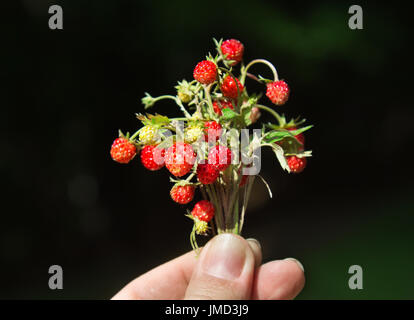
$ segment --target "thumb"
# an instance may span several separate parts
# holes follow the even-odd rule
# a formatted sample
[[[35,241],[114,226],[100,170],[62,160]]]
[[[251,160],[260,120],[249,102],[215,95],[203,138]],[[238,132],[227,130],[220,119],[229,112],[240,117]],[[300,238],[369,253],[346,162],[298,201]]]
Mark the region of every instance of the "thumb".
[[[202,250],[187,288],[184,299],[227,300],[250,299],[255,265],[255,254],[261,256],[260,245],[254,241],[247,241],[240,236],[229,233],[224,233],[213,237]]]

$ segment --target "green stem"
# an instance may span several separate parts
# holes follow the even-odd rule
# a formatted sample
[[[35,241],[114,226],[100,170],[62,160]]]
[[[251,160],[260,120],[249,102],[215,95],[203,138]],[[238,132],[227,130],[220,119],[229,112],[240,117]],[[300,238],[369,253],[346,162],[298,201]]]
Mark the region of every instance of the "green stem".
[[[207,85],[209,86],[203,86],[204,88],[205,97],[207,100],[208,108],[208,112],[211,118],[215,117],[213,116],[214,110],[212,101],[210,93],[211,88],[212,84]]]
[[[186,118],[191,118],[191,116],[185,108],[181,102],[181,101],[178,97],[170,95],[164,95],[154,98],[153,99],[153,104],[158,101],[165,99],[170,99],[174,100],[184,114]]]
[[[245,188],[242,211],[240,219],[239,232],[241,233],[244,222],[245,213],[247,209],[248,202],[250,197],[251,190],[255,179],[255,176],[248,176],[247,181]]]
[[[211,185],[205,185],[206,191],[209,197],[209,200],[214,203],[213,204],[217,212],[215,214],[216,225],[217,229],[217,233],[219,234],[223,232],[222,226],[223,226],[221,211],[219,207],[219,203],[218,203],[214,193],[213,189]]]
[[[283,121],[282,117],[275,111],[272,109],[266,106],[258,104],[254,105],[258,108],[266,111],[273,115],[276,119],[281,127],[285,124],[285,121]]]
[[[138,136],[140,131],[142,128],[140,129],[133,134],[133,135],[128,139],[133,140]]]
[[[255,64],[260,63],[264,64],[270,68],[273,74],[274,80],[274,81],[278,81],[279,79],[278,74],[275,67],[274,68],[273,64],[268,61],[264,59],[254,59],[256,60],[252,60],[243,70],[240,81],[244,85],[245,80],[248,69]]]
[[[238,179],[234,179],[234,173],[232,170],[231,175],[232,173],[231,186],[232,186],[231,195],[229,201],[229,206],[228,210],[230,217],[230,221],[232,221],[232,228],[234,228],[234,217],[233,212],[234,214],[233,206],[234,208],[236,201],[237,196],[238,198],[239,188],[238,183]]]
[[[220,229],[225,231],[226,230],[226,226],[225,213],[222,206],[221,202],[218,196],[218,192],[215,185],[216,183],[210,185],[211,187],[212,193],[215,199],[215,201],[217,205],[217,210],[218,210],[217,214],[218,214],[220,218],[221,224],[219,227]]]
[[[189,175],[185,181],[187,182],[191,182],[190,181],[195,175],[194,171],[190,176]]]

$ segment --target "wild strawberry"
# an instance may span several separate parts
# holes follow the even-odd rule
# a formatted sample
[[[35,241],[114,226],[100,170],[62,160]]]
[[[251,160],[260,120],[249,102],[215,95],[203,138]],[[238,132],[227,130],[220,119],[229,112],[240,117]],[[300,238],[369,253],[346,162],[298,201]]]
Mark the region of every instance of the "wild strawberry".
[[[196,66],[193,73],[194,79],[203,84],[207,85],[212,83],[216,80],[217,74],[217,66],[211,61],[206,60],[199,62]]]
[[[226,56],[226,60],[232,60],[236,61],[231,64],[233,66],[237,64],[242,60],[244,49],[244,45],[239,41],[235,39],[231,39],[224,41],[221,46],[221,48],[222,54]]]
[[[205,185],[214,183],[217,179],[219,175],[219,172],[216,167],[208,163],[204,163],[206,164],[198,164],[197,169],[197,176],[200,183],[205,184]]]
[[[190,126],[185,130],[184,137],[185,142],[190,143],[190,144],[196,142],[204,133],[204,129],[198,126]]]
[[[180,204],[187,204],[192,201],[194,196],[195,190],[195,186],[191,184],[179,185],[181,184],[177,184],[172,187],[172,188],[170,192],[171,198],[176,202]]]
[[[214,207],[212,203],[206,200],[201,200],[195,205],[191,213],[193,220],[194,218],[196,233],[199,234],[205,234],[208,229],[208,222],[214,217],[215,211]]]
[[[239,93],[241,94],[244,89],[244,87],[239,81],[237,78],[233,78],[231,75],[227,75],[224,79],[221,85],[220,89],[224,96],[228,98],[237,99]]]
[[[192,168],[195,161],[196,154],[195,153],[190,145],[183,142],[176,142],[170,147],[168,149],[165,155],[165,164],[168,170],[175,176],[179,177],[183,176],[189,172]]]
[[[204,130],[206,134],[205,135],[205,141],[209,141],[209,138],[211,141],[215,141],[219,139],[222,133],[222,127],[218,122],[214,121],[208,121],[204,123],[205,128]]]
[[[306,157],[299,158],[299,157],[294,156],[290,156],[286,158],[288,165],[292,173],[298,173],[302,172],[305,168],[307,163]]]
[[[146,145],[150,145],[155,144],[159,142],[159,138],[158,131],[154,126],[150,125],[147,125],[142,128],[141,129],[139,133],[139,140],[142,144]]]
[[[159,149],[154,145],[146,145],[142,150],[140,155],[143,166],[149,170],[154,171],[161,169],[164,165],[164,163],[165,149]]]
[[[219,145],[214,147],[209,151],[208,158],[208,163],[213,166],[219,171],[224,171],[231,164],[232,158],[232,154],[230,149],[225,146],[224,146]]]
[[[221,110],[226,108],[230,108],[230,109],[234,110],[234,108],[233,104],[229,101],[225,100],[220,100],[222,101],[215,101],[213,102],[213,106],[214,112],[220,116],[222,115],[222,111]]]
[[[194,218],[196,218],[201,221],[209,222],[214,216],[215,211],[214,207],[212,203],[206,200],[202,200],[198,202],[197,202],[193,209],[191,213]]]
[[[114,141],[111,147],[110,154],[113,160],[120,163],[125,164],[129,163],[135,156],[137,154],[137,150],[135,145],[130,141],[124,137],[120,137],[115,140]]]
[[[188,103],[193,99],[194,93],[193,93],[196,87],[197,86],[192,85],[185,80],[181,81],[179,81],[177,86],[174,87],[177,89],[177,95],[182,102],[184,103]]]
[[[268,83],[267,86],[266,96],[275,104],[277,105],[281,105],[285,104],[289,97],[290,90],[287,84],[287,83],[282,80],[279,80],[279,81]]]

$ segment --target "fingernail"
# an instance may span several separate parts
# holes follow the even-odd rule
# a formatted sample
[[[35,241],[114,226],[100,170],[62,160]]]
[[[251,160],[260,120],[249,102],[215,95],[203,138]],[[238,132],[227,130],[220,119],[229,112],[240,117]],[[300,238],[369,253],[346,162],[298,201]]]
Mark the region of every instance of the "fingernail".
[[[206,252],[202,262],[202,268],[206,273],[215,277],[230,280],[235,280],[241,275],[246,261],[246,246],[243,239],[231,234],[220,234],[211,240],[211,241],[207,246],[207,252]]]
[[[303,272],[304,272],[304,268],[303,266],[297,259],[293,258],[287,258],[283,260],[288,260],[293,261],[298,265]]]
[[[248,241],[251,246],[257,246],[260,251],[262,249],[261,245],[259,241],[253,238],[249,238],[245,240]]]
[[[248,243],[254,254],[255,258],[255,267],[257,267],[261,265],[262,259],[262,249],[261,245],[258,240],[257,240],[253,238],[249,238],[245,240],[248,242]]]

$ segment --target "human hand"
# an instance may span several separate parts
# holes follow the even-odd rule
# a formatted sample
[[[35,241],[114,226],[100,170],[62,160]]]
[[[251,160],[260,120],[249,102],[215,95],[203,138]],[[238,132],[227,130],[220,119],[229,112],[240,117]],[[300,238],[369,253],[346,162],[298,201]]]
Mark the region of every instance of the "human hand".
[[[240,236],[228,233],[215,236],[202,249],[200,255],[196,260],[194,251],[189,252],[154,269],[142,275],[131,282],[113,297],[114,300],[139,299],[165,300],[174,299],[184,299],[225,300],[232,299],[236,300],[255,299],[265,300],[292,299],[297,296],[304,286],[305,280],[303,267],[297,260],[289,258],[284,260],[275,260],[261,265],[262,255],[260,244],[254,239],[246,240]]]

